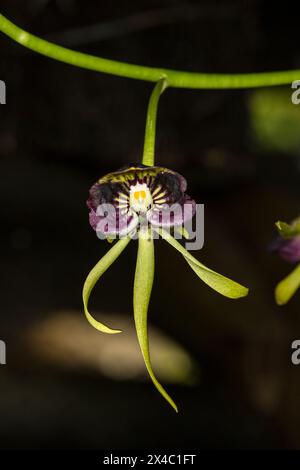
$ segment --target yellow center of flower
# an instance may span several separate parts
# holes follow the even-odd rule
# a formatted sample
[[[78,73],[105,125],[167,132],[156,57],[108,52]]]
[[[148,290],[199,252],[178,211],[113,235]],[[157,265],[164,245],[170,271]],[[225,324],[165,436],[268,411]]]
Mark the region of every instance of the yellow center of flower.
[[[146,191],[142,190],[140,191],[135,191],[134,194],[134,198],[138,200],[142,200],[146,198]]]
[[[146,183],[141,184],[139,182],[135,185],[130,187],[130,206],[134,211],[139,212],[145,212],[148,210],[152,203],[152,197],[149,189]]]

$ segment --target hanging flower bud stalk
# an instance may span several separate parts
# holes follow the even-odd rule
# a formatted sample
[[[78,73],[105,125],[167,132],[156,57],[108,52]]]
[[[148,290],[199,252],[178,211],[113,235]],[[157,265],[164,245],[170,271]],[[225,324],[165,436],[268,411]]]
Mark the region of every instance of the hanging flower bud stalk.
[[[290,263],[294,264],[298,263],[294,270],[276,286],[275,293],[275,299],[278,305],[283,305],[287,303],[296,292],[300,285],[300,216],[290,224],[284,222],[278,221],[276,225],[279,235],[272,248],[277,251],[281,258]]]
[[[138,238],[138,250],[134,284],[133,301],[134,316],[138,340],[147,370],[154,384],[158,390],[177,412],[177,406],[156,378],[152,369],[150,358],[147,329],[147,316],[154,276],[154,234],[158,235],[179,251],[196,274],[209,286],[226,297],[236,299],[247,295],[248,289],[204,266],[183,247],[167,230],[170,226],[178,229],[195,214],[196,203],[186,193],[187,183],[183,176],[170,169],[154,166],[154,155],[157,106],[160,95],[167,86],[166,79],[161,79],[156,85],[152,93],[148,107],[143,157],[142,164],[133,164],[102,177],[92,186],[87,204],[89,209],[90,224],[100,238],[105,238],[111,241],[117,237],[118,240],[87,276],[83,289],[83,300],[85,313],[90,324],[101,332],[113,334],[121,331],[112,329],[95,320],[88,311],[88,300],[93,287],[102,275],[118,257],[132,238]],[[168,209],[175,204],[183,209],[167,218]]]

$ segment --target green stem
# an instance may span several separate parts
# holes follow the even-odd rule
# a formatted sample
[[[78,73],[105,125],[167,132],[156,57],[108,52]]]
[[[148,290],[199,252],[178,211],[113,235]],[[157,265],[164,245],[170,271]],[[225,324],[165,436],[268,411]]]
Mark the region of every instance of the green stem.
[[[145,132],[144,146],[142,164],[150,166],[154,166],[155,149],[156,124],[158,103],[160,96],[167,87],[168,85],[166,79],[163,78],[156,84],[152,92],[147,110],[147,114]]]
[[[18,27],[0,14],[0,30],[15,41],[24,46],[36,52],[59,61],[79,67],[113,75],[152,82],[157,82],[162,78],[166,77],[169,87],[201,89],[215,89],[254,88],[259,87],[289,84],[295,80],[300,79],[300,70],[279,71],[262,73],[236,74],[219,74],[195,73],[143,66],[110,60],[78,52],[56,45],[31,34]]]

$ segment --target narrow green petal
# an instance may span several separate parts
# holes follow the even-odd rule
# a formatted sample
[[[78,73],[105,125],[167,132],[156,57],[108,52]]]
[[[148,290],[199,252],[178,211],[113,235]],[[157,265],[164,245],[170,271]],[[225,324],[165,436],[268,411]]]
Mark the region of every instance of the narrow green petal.
[[[300,286],[300,264],[298,264],[296,268],[276,286],[275,293],[275,300],[278,305],[283,305],[287,303],[295,293]]]
[[[88,310],[88,303],[91,292],[97,282],[102,275],[107,270],[123,251],[130,241],[130,237],[126,237],[119,240],[100,260],[90,272],[87,277],[83,287],[83,301],[85,314],[88,321],[92,326],[101,332],[111,334],[119,333],[122,331],[112,329],[97,321],[92,317]]]
[[[147,370],[156,388],[175,410],[177,413],[178,411],[177,406],[157,380],[152,369],[150,357],[147,327],[147,315],[153,282],[154,274],[154,242],[152,238],[148,239],[145,238],[141,235],[138,242],[138,251],[136,268],[134,286],[134,295],[133,300],[135,324],[139,343]]]
[[[189,238],[189,234],[187,230],[187,229],[182,226],[178,226],[176,227],[175,225],[174,230],[175,231],[184,238],[188,240]]]
[[[212,270],[208,268],[201,263],[188,252],[177,240],[172,237],[169,233],[162,229],[157,229],[158,233],[176,249],[181,253],[190,266],[194,271],[200,278],[204,282],[212,288],[221,294],[225,296],[230,298],[235,299],[246,296],[248,293],[248,288],[247,288]]]
[[[199,277],[208,285],[213,289],[225,296],[232,299],[237,299],[243,297],[247,295],[249,290],[245,287],[234,281],[222,275],[211,270],[200,263],[196,263],[192,261],[185,257],[186,260],[190,266]]]

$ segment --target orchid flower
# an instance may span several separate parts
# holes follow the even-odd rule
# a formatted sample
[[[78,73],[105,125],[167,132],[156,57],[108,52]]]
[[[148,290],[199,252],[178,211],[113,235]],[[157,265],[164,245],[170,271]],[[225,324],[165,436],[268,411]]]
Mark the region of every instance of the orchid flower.
[[[278,305],[283,305],[287,303],[296,292],[300,286],[300,216],[290,224],[280,221],[276,222],[277,231],[278,229],[279,236],[273,245],[273,249],[277,251],[282,259],[293,264],[298,263],[295,269],[290,274],[277,284],[275,291],[275,299]]]
[[[90,224],[100,238],[106,238],[110,241],[119,238],[112,247],[100,260],[88,275],[83,288],[83,299],[85,315],[92,326],[103,333],[115,334],[122,331],[113,329],[94,319],[88,309],[88,303],[91,292],[97,281],[119,256],[133,238],[138,238],[138,250],[134,282],[133,301],[134,317],[139,344],[147,370],[156,388],[177,412],[177,406],[156,378],[151,365],[147,329],[147,316],[154,276],[154,234],[158,235],[176,249],[202,281],[221,294],[232,299],[236,299],[247,295],[248,289],[203,265],[182,246],[170,233],[169,227],[179,229],[194,216],[197,203],[186,194],[187,184],[185,178],[175,171],[154,165],[155,130],[158,100],[167,85],[166,80],[162,79],[156,84],[150,99],[147,116],[143,159],[141,164],[133,164],[102,177],[91,187],[88,202]],[[175,204],[184,209],[166,218],[168,208]],[[103,205],[108,210],[102,211]]]

